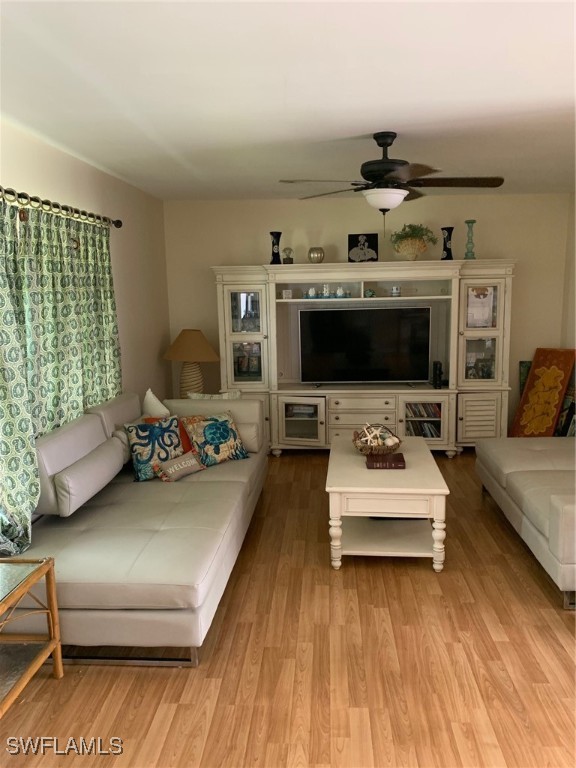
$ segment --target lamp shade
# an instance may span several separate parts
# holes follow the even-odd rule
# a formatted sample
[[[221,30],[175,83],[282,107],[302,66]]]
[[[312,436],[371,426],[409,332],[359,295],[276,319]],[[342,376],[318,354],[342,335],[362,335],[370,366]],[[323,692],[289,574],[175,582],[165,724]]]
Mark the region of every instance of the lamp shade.
[[[394,209],[400,205],[408,193],[408,190],[399,188],[374,188],[361,191],[369,205],[377,209],[386,211]]]
[[[183,362],[219,362],[219,357],[212,348],[201,331],[197,329],[183,329],[168,349],[164,355],[164,359]]]
[[[219,358],[206,339],[201,331],[197,329],[183,329],[164,355],[164,359],[182,362],[180,377],[180,396],[186,398],[188,391],[203,393],[203,379],[199,363],[212,362],[217,362]]]

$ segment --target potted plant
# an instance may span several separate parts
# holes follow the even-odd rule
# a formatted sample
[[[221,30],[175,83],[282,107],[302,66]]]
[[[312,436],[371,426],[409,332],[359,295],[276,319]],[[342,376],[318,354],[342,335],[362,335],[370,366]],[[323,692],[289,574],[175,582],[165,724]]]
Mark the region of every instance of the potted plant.
[[[424,225],[420,224],[404,224],[402,229],[392,233],[390,239],[395,251],[403,257],[409,260],[415,260],[418,256],[426,251],[428,244],[436,244],[438,239],[433,233],[431,229]]]

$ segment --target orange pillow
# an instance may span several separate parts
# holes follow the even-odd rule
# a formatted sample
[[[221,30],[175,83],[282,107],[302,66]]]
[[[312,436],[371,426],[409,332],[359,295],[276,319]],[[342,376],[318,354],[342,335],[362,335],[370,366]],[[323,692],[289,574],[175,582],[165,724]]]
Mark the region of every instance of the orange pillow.
[[[192,444],[189,436],[180,418],[178,418],[178,422],[179,434],[182,446],[183,453],[187,453],[191,451],[197,453],[196,449]],[[142,420],[146,423],[155,423],[167,417],[159,417],[146,417]]]

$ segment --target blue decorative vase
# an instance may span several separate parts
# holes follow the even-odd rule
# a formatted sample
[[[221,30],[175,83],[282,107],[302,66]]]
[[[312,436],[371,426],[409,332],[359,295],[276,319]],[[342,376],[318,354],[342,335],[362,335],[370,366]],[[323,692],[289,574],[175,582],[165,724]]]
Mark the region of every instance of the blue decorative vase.
[[[477,220],[466,220],[465,222],[468,228],[467,232],[466,249],[464,257],[466,259],[475,259],[473,235],[473,227]]]
[[[443,245],[442,260],[453,260],[452,249],[452,234],[454,227],[442,227],[441,229],[443,237]]]
[[[272,255],[270,264],[279,265],[281,264],[280,251],[279,246],[280,244],[281,232],[270,232],[272,243]]]

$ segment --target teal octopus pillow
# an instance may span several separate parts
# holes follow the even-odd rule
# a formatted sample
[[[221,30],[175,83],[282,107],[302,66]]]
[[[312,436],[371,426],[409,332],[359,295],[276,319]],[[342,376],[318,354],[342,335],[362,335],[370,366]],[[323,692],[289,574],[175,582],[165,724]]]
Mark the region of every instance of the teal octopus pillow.
[[[243,444],[230,411],[219,415],[204,415],[180,417],[181,421],[190,437],[193,447],[197,450],[201,462],[208,467],[230,460],[235,460],[248,458],[248,453]]]
[[[182,445],[179,434],[178,417],[169,417],[152,423],[125,424],[125,427],[130,444],[130,449],[135,476],[137,481],[146,481],[156,477],[153,465],[178,457],[183,453]]]

